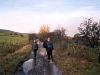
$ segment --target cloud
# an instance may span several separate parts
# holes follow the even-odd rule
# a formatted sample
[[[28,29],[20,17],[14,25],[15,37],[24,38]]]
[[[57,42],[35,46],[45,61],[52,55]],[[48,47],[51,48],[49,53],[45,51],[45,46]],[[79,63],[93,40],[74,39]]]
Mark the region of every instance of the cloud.
[[[11,6],[11,5],[15,7],[42,7],[40,8],[45,7],[46,7],[54,5],[59,5],[63,4],[63,2],[59,0],[6,0],[8,1],[3,1],[5,5]]]
[[[59,24],[63,26],[63,27],[67,29],[68,36],[69,35],[73,36],[73,35],[78,32],[77,29],[77,28],[85,17],[95,17],[97,20],[100,19],[98,16],[100,16],[100,11],[95,9],[95,7],[90,7],[86,6],[88,7],[84,6],[86,7],[82,7],[76,10],[68,12],[56,12],[42,13],[41,15],[41,12],[26,11],[24,10],[17,10],[7,11],[7,14],[6,12],[0,13],[0,28],[6,29],[10,29],[15,31],[24,32],[38,32],[41,25],[45,24],[49,24],[51,28],[51,30],[53,30],[57,28]]]

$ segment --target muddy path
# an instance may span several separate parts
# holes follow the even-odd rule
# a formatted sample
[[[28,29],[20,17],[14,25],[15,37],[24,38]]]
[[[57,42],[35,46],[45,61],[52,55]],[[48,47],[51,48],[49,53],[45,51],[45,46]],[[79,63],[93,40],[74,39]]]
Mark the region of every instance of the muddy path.
[[[31,59],[33,59],[33,55],[35,55],[31,52],[25,59],[25,60],[23,63],[18,69],[15,74],[16,75],[63,75],[62,71],[56,66],[55,62],[48,62],[47,58],[46,51],[42,46],[42,45],[43,44],[39,45],[39,49],[37,53],[36,64],[37,65],[29,66],[33,63],[34,65],[34,59],[32,63]],[[24,68],[23,67],[24,62],[26,62],[29,61],[27,64],[28,66],[26,67],[30,69],[27,74],[23,71]]]

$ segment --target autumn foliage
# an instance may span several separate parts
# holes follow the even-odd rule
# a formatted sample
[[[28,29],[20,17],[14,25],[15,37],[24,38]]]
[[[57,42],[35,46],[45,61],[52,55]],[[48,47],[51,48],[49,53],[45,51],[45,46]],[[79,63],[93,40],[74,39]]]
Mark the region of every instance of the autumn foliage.
[[[42,25],[40,28],[40,34],[47,33],[51,30],[50,29],[48,25]]]

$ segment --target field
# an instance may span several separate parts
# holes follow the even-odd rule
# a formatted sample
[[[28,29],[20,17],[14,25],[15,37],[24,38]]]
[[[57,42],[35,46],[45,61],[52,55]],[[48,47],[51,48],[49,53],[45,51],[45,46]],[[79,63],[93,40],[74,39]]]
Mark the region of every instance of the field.
[[[7,54],[12,53],[19,48],[27,44],[28,42],[28,41],[27,37],[19,37],[5,36],[0,36],[0,57],[7,55]]]
[[[26,54],[30,52],[31,48],[30,50],[31,46],[29,45],[28,38],[27,34],[23,34],[23,36],[17,35],[9,35],[9,34],[5,32],[3,33],[4,32],[0,33],[0,75],[6,75],[4,74],[8,75],[6,74],[10,75],[8,74],[13,74],[16,68],[16,67],[20,61],[24,58]]]

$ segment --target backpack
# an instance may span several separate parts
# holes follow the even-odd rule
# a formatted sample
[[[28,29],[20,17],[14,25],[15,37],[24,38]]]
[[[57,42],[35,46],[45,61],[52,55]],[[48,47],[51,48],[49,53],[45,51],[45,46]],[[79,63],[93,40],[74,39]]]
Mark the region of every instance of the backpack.
[[[53,48],[53,47],[52,43],[48,42],[47,44],[47,48],[52,50]]]
[[[45,49],[47,46],[47,41],[44,41],[43,46]]]
[[[38,45],[37,44],[33,44],[32,49],[34,50],[38,50]]]

